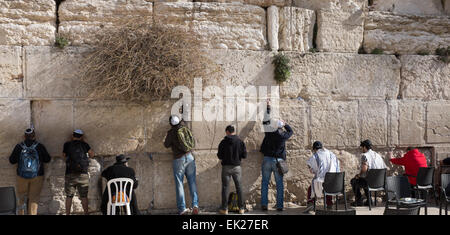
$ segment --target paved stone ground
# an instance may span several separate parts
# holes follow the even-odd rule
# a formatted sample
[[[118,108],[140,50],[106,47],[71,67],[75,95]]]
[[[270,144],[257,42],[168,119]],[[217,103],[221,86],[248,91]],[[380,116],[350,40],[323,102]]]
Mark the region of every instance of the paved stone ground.
[[[280,212],[275,209],[270,207],[268,211],[262,211],[258,209],[252,210],[245,213],[245,215],[314,215],[314,212],[309,212],[309,214],[304,214],[303,211],[306,207],[305,206],[289,205],[284,211]],[[361,207],[356,207],[356,215],[383,215],[384,209],[384,202],[374,207],[373,206],[371,211],[367,206]],[[428,215],[439,215],[439,207],[434,205],[433,203],[428,206]],[[200,215],[214,215],[219,213],[211,209],[201,210]],[[166,214],[174,214],[173,212],[165,211],[152,211],[150,214],[156,215],[161,214],[161,215]],[[424,208],[421,208],[420,213],[421,215],[425,215]],[[344,207],[341,203],[338,208],[338,209],[343,211]],[[323,205],[319,205],[316,209],[323,209]],[[237,215],[237,213],[228,213],[231,215]],[[443,209],[442,213],[445,214],[445,212]],[[350,206],[349,206],[349,208],[355,208]],[[147,214],[145,211],[143,214]]]

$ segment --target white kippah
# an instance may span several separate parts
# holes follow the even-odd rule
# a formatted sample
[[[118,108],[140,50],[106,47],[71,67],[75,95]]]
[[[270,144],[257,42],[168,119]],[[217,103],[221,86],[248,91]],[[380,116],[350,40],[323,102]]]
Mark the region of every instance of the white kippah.
[[[78,129],[73,132],[80,135],[84,135],[84,132],[80,129]]]
[[[176,116],[174,115],[171,117],[171,121],[170,121],[173,126],[178,125],[180,123],[180,119]]]
[[[283,128],[284,126],[284,122],[280,120],[277,120],[277,127],[279,128]]]

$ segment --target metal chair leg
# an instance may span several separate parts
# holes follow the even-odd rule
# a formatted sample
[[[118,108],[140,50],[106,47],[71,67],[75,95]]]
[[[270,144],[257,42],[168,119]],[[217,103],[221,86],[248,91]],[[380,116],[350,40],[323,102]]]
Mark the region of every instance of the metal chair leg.
[[[368,198],[369,210],[371,210],[371,203],[372,205],[371,198],[371,193],[372,192],[368,191]]]
[[[375,193],[374,199],[375,197],[374,203],[375,207],[377,203],[377,191],[373,192]]]
[[[338,195],[336,195],[335,198],[335,203],[336,205],[335,206],[337,212],[338,209]]]

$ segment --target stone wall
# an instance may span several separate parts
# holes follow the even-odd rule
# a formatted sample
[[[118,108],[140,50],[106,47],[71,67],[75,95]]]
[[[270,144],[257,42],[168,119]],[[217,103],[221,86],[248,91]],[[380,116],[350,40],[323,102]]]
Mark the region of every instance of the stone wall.
[[[98,155],[91,162],[90,210],[99,211],[100,195],[104,185],[99,173],[113,163],[115,154],[127,153],[140,181],[137,195],[140,209],[153,211],[164,210],[174,211],[176,207],[170,150],[163,147],[171,106],[177,100],[164,100],[143,105],[98,100],[90,101],[80,88],[77,66],[88,46],[96,43],[96,32],[105,27],[116,27],[130,21],[143,21],[160,23],[183,30],[193,30],[200,35],[203,49],[222,67],[222,73],[206,82],[223,88],[227,85],[255,85],[274,86],[272,58],[278,51],[285,54],[291,59],[292,77],[277,90],[280,95],[280,116],[291,124],[295,133],[287,144],[290,169],[285,181],[285,201],[304,205],[306,201],[306,190],[312,178],[305,163],[311,154],[310,149],[314,140],[320,140],[337,155],[346,174],[348,198],[352,198],[349,181],[359,170],[359,141],[370,137],[376,149],[385,159],[391,175],[401,173],[401,168],[390,164],[386,156],[389,149],[395,146],[417,146],[427,155],[431,164],[450,155],[450,67],[433,55],[436,48],[450,46],[450,1],[434,1],[374,0],[372,4],[364,0],[267,0],[211,1],[89,0],[67,0],[63,1],[43,0],[0,0],[0,175],[0,186],[15,185],[15,166],[9,165],[8,158],[14,146],[21,140],[23,131],[32,124],[36,127],[38,140],[46,146],[52,156],[52,161],[46,165],[45,182],[38,213],[49,214],[64,214],[64,162],[61,156],[63,143],[68,140],[73,128],[82,128],[86,133],[86,139]],[[260,123],[252,121],[227,121],[195,122],[189,123],[198,144],[195,153],[197,164],[197,178],[201,208],[216,209],[220,202],[220,163],[216,156],[218,144],[223,137],[225,125],[235,124],[239,135],[247,145],[249,156],[243,163],[243,177],[246,201],[250,207],[259,205],[262,155],[258,152],[263,136]],[[70,46],[60,49],[53,46],[57,33],[70,40]],[[272,181],[269,198],[272,203],[275,199],[275,187]],[[383,49],[384,55],[367,54],[376,48]],[[76,200],[75,210],[81,212],[81,204]],[[429,55],[418,55],[420,51],[427,51]]]

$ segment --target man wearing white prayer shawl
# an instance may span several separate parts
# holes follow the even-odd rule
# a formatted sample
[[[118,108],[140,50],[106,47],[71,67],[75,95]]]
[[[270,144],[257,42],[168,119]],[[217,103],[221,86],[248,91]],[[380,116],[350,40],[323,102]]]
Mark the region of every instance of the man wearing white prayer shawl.
[[[340,165],[338,160],[336,156],[330,151],[323,147],[322,142],[316,141],[313,145],[313,155],[308,159],[307,164],[310,170],[314,175],[311,185],[308,189],[308,202],[307,209],[303,212],[309,212],[313,207],[314,200],[316,200],[323,197],[322,186],[327,172],[340,172]],[[331,196],[327,196],[327,207],[332,207],[332,200]]]

